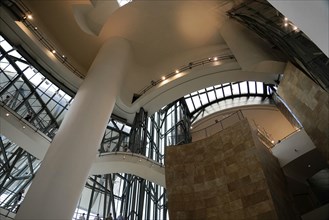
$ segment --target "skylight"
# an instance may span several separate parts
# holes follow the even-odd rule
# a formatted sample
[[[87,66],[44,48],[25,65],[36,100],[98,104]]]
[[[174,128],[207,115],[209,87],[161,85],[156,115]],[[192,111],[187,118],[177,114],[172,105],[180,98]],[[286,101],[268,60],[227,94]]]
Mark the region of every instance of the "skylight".
[[[125,5],[130,2],[132,2],[132,0],[117,0],[117,1],[120,6],[121,7]]]

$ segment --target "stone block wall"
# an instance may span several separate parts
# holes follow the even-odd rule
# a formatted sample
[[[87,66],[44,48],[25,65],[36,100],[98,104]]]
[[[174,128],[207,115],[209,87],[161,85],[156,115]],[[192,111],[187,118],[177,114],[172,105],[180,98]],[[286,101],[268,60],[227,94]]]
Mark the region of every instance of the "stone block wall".
[[[281,169],[277,160],[254,136],[247,120],[244,120],[206,139],[184,145],[167,147],[165,160],[166,170],[166,181],[169,213],[170,219],[184,219],[188,220],[195,219],[236,219],[262,219],[266,220],[275,219],[297,219],[294,210],[291,197],[286,190],[285,180]]]
[[[314,144],[328,162],[329,160],[329,94],[310,79],[302,72],[292,64],[288,63],[284,72],[284,76],[278,88],[278,93],[297,117],[307,133],[314,143]]]

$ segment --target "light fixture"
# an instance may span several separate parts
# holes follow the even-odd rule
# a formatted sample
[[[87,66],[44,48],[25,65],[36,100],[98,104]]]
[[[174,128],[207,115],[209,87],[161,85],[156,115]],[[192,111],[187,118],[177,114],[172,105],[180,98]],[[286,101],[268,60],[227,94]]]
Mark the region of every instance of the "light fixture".
[[[139,163],[140,162],[143,160],[139,159]]]
[[[288,25],[287,21],[286,23],[285,21],[284,26],[287,27]]]
[[[38,29],[35,25],[34,29],[37,30]]]
[[[162,80],[165,80],[167,78],[164,76],[162,76]]]
[[[10,114],[8,113],[6,113],[7,118]]]
[[[55,54],[56,52],[55,48],[54,50],[53,48],[52,53]]]
[[[62,55],[62,58],[66,58],[65,55]]]
[[[288,21],[288,18],[286,17],[285,16],[284,21]]]
[[[28,14],[27,17],[29,20],[32,20],[33,18],[32,14]]]
[[[127,157],[123,156],[123,160],[124,159]]]
[[[176,71],[175,69],[175,73],[178,74],[179,72],[178,68]]]
[[[21,128],[25,129],[27,127],[24,126]]]
[[[295,31],[299,28],[297,26],[293,26],[293,30]]]
[[[193,129],[193,126],[190,126],[190,129]]]
[[[214,57],[213,60],[216,61],[219,59],[216,57]]]
[[[272,140],[271,143],[274,144],[274,140]]]
[[[310,168],[311,166],[309,163],[307,167]]]

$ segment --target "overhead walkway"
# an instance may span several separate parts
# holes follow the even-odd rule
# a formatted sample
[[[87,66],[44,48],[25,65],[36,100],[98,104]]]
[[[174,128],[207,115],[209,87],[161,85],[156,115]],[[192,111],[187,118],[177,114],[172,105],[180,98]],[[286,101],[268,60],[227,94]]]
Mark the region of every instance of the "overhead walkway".
[[[111,173],[126,173],[133,174],[155,183],[164,187],[165,187],[165,169],[163,165],[142,155],[129,152],[109,152],[111,153],[106,153],[97,158],[93,164],[90,173],[90,175],[106,174]]]
[[[165,187],[165,171],[163,165],[142,155],[125,152],[112,152],[103,154],[99,157],[97,157],[90,171],[90,175],[113,173],[129,173],[138,176],[162,186]],[[20,146],[25,150],[38,158],[42,161],[46,153],[51,142],[50,138],[46,136],[23,118],[5,106],[0,105],[0,133],[7,137]]]

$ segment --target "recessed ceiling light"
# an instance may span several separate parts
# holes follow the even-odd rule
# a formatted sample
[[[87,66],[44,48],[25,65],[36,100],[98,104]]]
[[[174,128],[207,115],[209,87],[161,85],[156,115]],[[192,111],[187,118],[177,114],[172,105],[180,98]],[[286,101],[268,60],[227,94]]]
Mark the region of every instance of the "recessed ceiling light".
[[[216,61],[219,59],[216,57],[214,57],[213,60]]]
[[[27,17],[28,19],[32,20],[33,18],[34,17],[30,14],[28,14]]]
[[[307,167],[310,168],[311,166],[311,164],[308,164]]]
[[[54,55],[56,52],[56,50],[53,49],[52,52]]]
[[[6,113],[7,118],[10,114],[8,113]]]
[[[175,69],[175,73],[178,74],[179,72],[178,68],[176,71]]]
[[[162,76],[162,80],[165,80],[167,78],[164,76]]]

